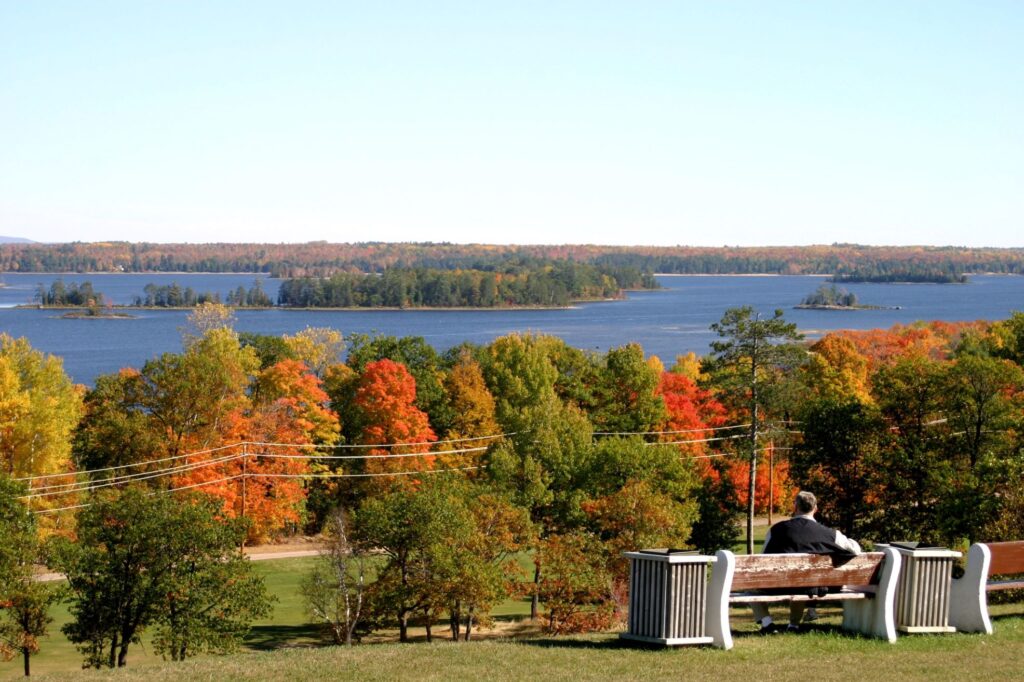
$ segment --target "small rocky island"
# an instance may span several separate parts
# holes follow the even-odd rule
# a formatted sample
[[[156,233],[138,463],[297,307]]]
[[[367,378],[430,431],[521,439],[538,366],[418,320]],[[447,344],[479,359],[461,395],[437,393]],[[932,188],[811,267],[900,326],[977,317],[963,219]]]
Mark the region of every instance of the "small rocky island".
[[[89,308],[72,310],[61,315],[61,319],[133,319],[137,316],[123,312],[116,312],[109,309],[102,309],[91,307]]]
[[[816,291],[805,297],[801,303],[795,306],[796,309],[847,310],[862,310],[899,309],[899,307],[891,307],[859,304],[856,294],[833,285],[821,284]]]

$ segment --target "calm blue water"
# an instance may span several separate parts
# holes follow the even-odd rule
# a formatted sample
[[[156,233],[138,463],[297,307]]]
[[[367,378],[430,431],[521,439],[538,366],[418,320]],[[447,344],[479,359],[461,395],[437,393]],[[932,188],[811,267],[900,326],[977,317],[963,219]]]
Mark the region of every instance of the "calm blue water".
[[[937,319],[950,320],[1003,319],[1016,310],[1024,310],[1024,276],[976,276],[966,285],[895,284],[847,285],[866,304],[901,306],[900,310],[856,311],[804,311],[791,308],[820,284],[822,278],[801,276],[708,277],[658,277],[665,290],[632,293],[626,301],[594,303],[563,310],[439,311],[299,311],[275,310],[238,312],[237,330],[273,334],[294,333],[308,326],[333,327],[345,333],[359,332],[422,336],[440,352],[465,340],[482,344],[513,331],[537,331],[558,336],[575,347],[603,351],[635,340],[670,364],[676,355],[688,352],[706,353],[714,336],[708,328],[728,308],[747,304],[768,313],[778,307],[806,333],[816,337],[830,330],[886,328],[898,323]],[[9,308],[30,301],[39,282],[48,287],[54,275],[4,274],[0,296],[0,332],[27,337],[35,348],[63,357],[66,371],[77,382],[91,384],[96,376],[127,366],[137,367],[160,353],[181,351],[179,328],[185,323],[186,311],[141,311],[131,320],[64,320],[52,311]],[[116,303],[128,303],[147,283],[168,284],[175,281],[198,291],[218,291],[223,295],[239,286],[252,287],[253,275],[63,275],[65,283],[91,281],[94,287]],[[274,298],[280,282],[265,278],[262,286]]]

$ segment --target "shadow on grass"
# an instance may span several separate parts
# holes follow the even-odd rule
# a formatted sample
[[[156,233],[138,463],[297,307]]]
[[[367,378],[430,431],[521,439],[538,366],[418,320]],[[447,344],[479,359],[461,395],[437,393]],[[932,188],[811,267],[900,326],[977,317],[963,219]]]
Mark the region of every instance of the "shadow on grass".
[[[998,614],[990,614],[990,619],[992,622],[1016,620],[1024,619],[1024,610],[1017,612],[1009,612]]]
[[[546,637],[542,638],[533,638],[516,640],[518,644],[543,648],[589,649],[596,650],[635,649],[656,649],[665,648],[655,644],[649,644],[642,642],[621,639],[617,637],[600,640],[563,639],[555,637]]]
[[[312,647],[324,645],[318,626],[311,624],[285,626],[281,625],[268,625],[254,626],[246,636],[243,645],[246,648],[254,650],[271,650],[283,648],[304,647]]]

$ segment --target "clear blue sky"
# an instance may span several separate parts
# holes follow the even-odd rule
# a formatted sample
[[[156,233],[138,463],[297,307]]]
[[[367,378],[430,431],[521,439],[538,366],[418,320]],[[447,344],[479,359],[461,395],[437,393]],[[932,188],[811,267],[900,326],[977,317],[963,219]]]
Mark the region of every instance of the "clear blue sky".
[[[532,2],[184,2],[0,1],[0,233],[45,241],[452,241],[456,242],[744,245],[831,243],[1024,246],[1024,2],[657,2]]]

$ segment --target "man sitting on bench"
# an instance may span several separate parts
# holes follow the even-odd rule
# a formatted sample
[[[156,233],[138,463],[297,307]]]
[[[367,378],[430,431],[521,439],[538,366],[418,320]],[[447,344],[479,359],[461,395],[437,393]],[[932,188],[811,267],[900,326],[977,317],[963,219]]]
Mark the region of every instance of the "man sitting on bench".
[[[812,492],[800,491],[795,498],[792,518],[778,523],[770,528],[765,539],[763,553],[800,553],[848,556],[862,553],[858,543],[837,530],[831,529],[817,522],[814,518],[817,508],[816,497]],[[779,631],[773,624],[767,605],[755,602],[751,605],[762,634],[770,634]],[[791,602],[788,631],[795,632],[800,630],[800,623],[804,615],[805,602]]]

